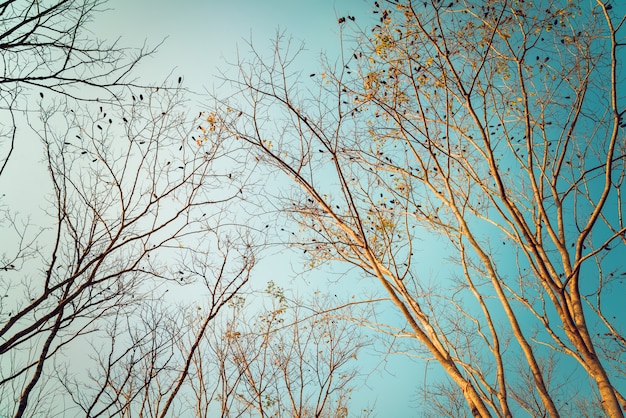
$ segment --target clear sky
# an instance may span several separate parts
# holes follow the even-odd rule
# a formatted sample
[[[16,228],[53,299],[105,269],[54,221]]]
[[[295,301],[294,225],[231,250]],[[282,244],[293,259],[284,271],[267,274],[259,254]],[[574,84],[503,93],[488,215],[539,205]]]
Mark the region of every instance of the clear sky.
[[[339,44],[339,26],[336,18],[349,13],[358,17],[369,16],[370,4],[363,0],[326,1],[278,0],[259,1],[247,0],[229,2],[212,0],[205,1],[183,0],[176,1],[160,0],[113,0],[106,3],[110,10],[98,16],[92,27],[98,37],[114,38],[120,36],[122,45],[140,45],[145,39],[148,45],[154,45],[165,38],[165,42],[153,60],[146,61],[141,76],[163,78],[175,67],[177,76],[182,73],[187,87],[193,89],[210,88],[216,81],[215,76],[227,63],[235,61],[238,48],[241,55],[249,51],[244,42],[251,39],[261,50],[272,47],[270,42],[280,30],[300,41],[304,41],[311,56],[311,64],[315,65],[321,51],[328,51],[329,55],[337,52]]]

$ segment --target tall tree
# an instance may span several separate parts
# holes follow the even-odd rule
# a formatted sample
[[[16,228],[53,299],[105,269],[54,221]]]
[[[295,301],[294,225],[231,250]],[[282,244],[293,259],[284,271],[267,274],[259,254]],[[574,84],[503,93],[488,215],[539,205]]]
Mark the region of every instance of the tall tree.
[[[269,195],[285,203],[284,213],[301,228],[291,243],[306,249],[313,267],[325,261],[348,263],[363,273],[364,280],[375,279],[407,322],[405,331],[444,369],[452,385],[434,395],[433,405],[452,415],[511,416],[523,410],[535,417],[603,413],[618,418],[626,407],[622,353],[626,345],[619,305],[626,270],[620,257],[626,243],[623,186],[626,154],[623,64],[624,16],[615,16],[611,5],[597,0],[589,4],[552,0],[429,1],[374,2],[375,25],[362,31],[337,63],[307,74],[291,67],[297,52],[289,42],[279,38],[270,60],[253,51],[255,58],[239,64],[239,77],[231,81],[242,93],[223,101],[214,114],[214,128],[229,129],[234,138],[243,142],[269,170],[285,174],[301,190]],[[436,282],[426,276],[435,269],[425,255],[430,240],[445,237],[446,251],[436,256],[455,263],[440,263]],[[355,25],[352,19],[339,19],[340,28]],[[589,402],[573,401],[582,390]]]
[[[0,140],[0,339],[0,416],[49,416],[82,412],[89,416],[134,414],[147,408],[165,417],[185,380],[199,340],[223,305],[246,283],[254,261],[248,235],[239,233],[223,208],[239,200],[244,187],[236,168],[227,168],[236,156],[223,146],[217,133],[204,129],[205,115],[190,117],[180,78],[151,89],[137,83],[133,69],[152,49],[130,49],[94,38],[88,24],[107,2],[100,0],[10,0],[0,3],[0,54],[3,58],[0,79],[0,112],[3,125]],[[206,314],[195,328],[172,327],[175,316],[165,293],[183,285],[194,286],[195,295],[207,295]],[[35,190],[24,190],[28,180],[37,177]],[[182,338],[192,338],[190,345],[171,345]],[[34,205],[23,206],[21,196],[29,196]],[[29,150],[17,157],[20,148]]]
[[[44,213],[26,219],[18,207],[8,207],[1,224],[4,243],[15,243],[14,247],[3,248],[0,281],[3,296],[0,305],[0,394],[4,416],[51,416],[71,406],[62,400],[72,399],[89,416],[132,411],[137,397],[156,414],[165,415],[188,374],[190,359],[209,323],[247,281],[254,259],[249,239],[228,221],[224,207],[238,201],[243,187],[225,163],[235,157],[212,133],[203,134],[204,116],[188,118],[182,89],[165,87],[138,92],[135,102],[86,106],[58,99],[42,105],[39,121],[30,121],[43,146],[49,179],[41,178],[47,201]],[[168,322],[167,292],[183,285],[193,286],[196,296],[206,295],[202,326],[179,331]],[[91,370],[90,353],[80,349],[94,344],[97,367],[90,376],[101,384],[91,399],[85,400],[90,391],[73,389],[74,373],[84,378],[84,370]],[[167,345],[187,336],[193,332],[192,345],[181,347]],[[120,378],[119,363],[128,366],[126,378]],[[158,407],[151,403],[158,392]],[[200,149],[195,140],[207,144]]]

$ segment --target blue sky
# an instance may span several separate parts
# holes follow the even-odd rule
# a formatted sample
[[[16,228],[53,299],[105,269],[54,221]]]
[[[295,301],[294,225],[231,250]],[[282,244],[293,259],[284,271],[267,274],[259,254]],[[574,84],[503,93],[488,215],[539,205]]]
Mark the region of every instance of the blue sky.
[[[172,68],[176,68],[176,76],[183,74],[187,88],[201,90],[203,86],[210,88],[216,81],[215,77],[227,62],[235,62],[238,50],[243,57],[249,50],[245,42],[251,39],[261,50],[272,47],[270,42],[280,30],[306,43],[312,66],[316,65],[321,51],[326,51],[330,54],[336,53],[339,45],[339,26],[336,18],[349,13],[358,17],[369,16],[370,4],[364,0],[324,1],[277,0],[263,1],[247,0],[232,2],[183,0],[174,2],[165,0],[136,0],[130,1],[114,0],[107,3],[109,9],[106,13],[98,15],[92,26],[95,36],[113,39],[120,35],[122,45],[140,46],[145,39],[148,45],[154,45],[165,38],[164,43],[154,58],[145,62],[141,72],[142,77],[160,79],[168,75]]]

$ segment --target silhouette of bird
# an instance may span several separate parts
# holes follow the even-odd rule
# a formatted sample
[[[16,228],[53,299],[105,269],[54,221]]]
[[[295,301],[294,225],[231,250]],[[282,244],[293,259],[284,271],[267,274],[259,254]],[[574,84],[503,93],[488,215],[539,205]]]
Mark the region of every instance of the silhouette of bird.
[[[42,98],[43,100],[44,96],[43,92],[41,92],[39,93],[41,98]]]
[[[182,81],[182,77],[178,77],[178,83],[179,85]]]
[[[338,19],[338,23],[340,24],[345,22],[346,20],[346,18],[345,17],[341,17]]]

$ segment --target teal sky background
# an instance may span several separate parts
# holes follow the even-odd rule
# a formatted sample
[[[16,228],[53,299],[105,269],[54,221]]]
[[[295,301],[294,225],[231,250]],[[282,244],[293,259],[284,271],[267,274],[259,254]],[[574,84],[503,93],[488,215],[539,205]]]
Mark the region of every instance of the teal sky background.
[[[359,0],[240,0],[233,1],[215,0],[109,0],[102,6],[107,10],[94,16],[94,20],[89,26],[95,38],[112,40],[119,39],[119,45],[126,47],[154,46],[163,41],[156,54],[143,62],[135,73],[141,83],[158,85],[171,73],[171,82],[180,76],[184,79],[183,85],[193,93],[199,110],[203,110],[203,94],[220,85],[219,73],[224,70],[232,74],[238,53],[243,59],[249,51],[246,41],[252,41],[259,51],[270,54],[273,40],[279,31],[305,43],[306,50],[302,56],[304,65],[310,62],[311,72],[318,71],[320,54],[325,53],[332,62],[340,52],[340,28],[336,18],[350,14],[356,16],[356,24],[369,25],[372,20],[371,8],[373,1]],[[427,372],[430,381],[437,368],[432,361],[426,371],[424,363],[403,355],[387,356],[384,366],[370,375],[365,385],[359,387],[352,397],[351,411],[374,406],[376,417],[404,417],[421,416],[423,412],[419,390]],[[276,254],[261,262],[252,279],[261,290],[269,280],[284,280],[285,286],[293,285],[302,289],[298,293],[315,289],[330,293],[346,291],[344,282],[327,280],[334,277],[322,271],[294,281],[301,259],[295,251]],[[27,177],[12,185],[0,183],[0,191],[12,191],[21,207],[41,207],[41,195],[37,193],[21,193],[14,187],[36,189],[38,177],[43,174],[34,169]],[[441,261],[434,257],[424,256],[440,265],[421,264],[420,269],[432,280],[445,275],[441,268]],[[382,357],[374,352],[358,358],[366,373],[376,366]],[[615,0],[613,12],[618,16],[626,14],[626,2]],[[30,151],[27,145],[20,144],[15,156],[16,163]],[[429,255],[436,255],[438,244],[431,242]],[[396,313],[389,313],[390,317],[397,318]]]
[[[268,51],[277,32],[282,32],[298,41],[305,41],[312,66],[316,66],[321,52],[327,52],[331,57],[339,51],[339,26],[336,18],[349,14],[357,16],[357,23],[364,22],[371,16],[369,3],[363,0],[327,1],[275,0],[265,1],[245,0],[237,2],[184,0],[174,2],[165,0],[150,1],[146,0],[113,0],[105,3],[109,10],[97,16],[91,27],[96,36],[111,39],[120,37],[121,45],[140,46],[144,40],[150,47],[165,39],[154,58],[144,62],[141,72],[142,77],[162,80],[175,67],[175,74],[184,76],[186,87],[199,93],[217,83],[216,75],[230,63],[236,62],[237,53],[244,57],[249,49],[245,42],[251,39],[260,50]]]

